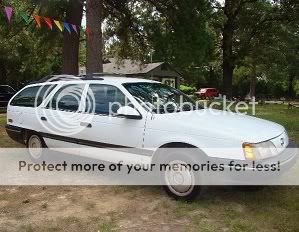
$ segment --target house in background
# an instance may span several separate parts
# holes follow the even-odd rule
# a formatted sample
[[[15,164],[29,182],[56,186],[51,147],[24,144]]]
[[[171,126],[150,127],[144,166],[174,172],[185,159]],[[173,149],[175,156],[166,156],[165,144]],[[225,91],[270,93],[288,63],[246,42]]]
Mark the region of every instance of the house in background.
[[[103,72],[109,74],[113,74],[122,75],[128,77],[132,77],[148,79],[159,81],[167,85],[178,88],[180,84],[180,79],[183,76],[172,67],[172,66],[165,62],[154,63],[144,64],[138,61],[131,60],[127,59],[119,60],[113,59],[109,59],[109,63],[103,64]],[[80,67],[80,75],[86,74],[86,70],[85,67]]]

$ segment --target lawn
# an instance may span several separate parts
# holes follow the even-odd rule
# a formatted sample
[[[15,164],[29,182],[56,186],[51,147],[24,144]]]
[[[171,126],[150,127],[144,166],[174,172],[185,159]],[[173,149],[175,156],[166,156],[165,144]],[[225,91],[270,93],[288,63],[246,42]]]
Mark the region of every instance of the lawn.
[[[257,106],[256,111],[256,116],[261,118],[275,122],[280,124],[284,126],[288,132],[289,136],[290,136],[291,140],[295,141],[298,146],[299,144],[299,110],[298,108],[292,109],[287,109],[287,105],[273,105],[267,104],[269,105]]]
[[[112,231],[299,231],[299,187],[292,186],[288,187],[268,187],[256,192],[245,192],[232,187],[209,187],[201,197],[193,203],[179,202],[170,199],[162,193],[159,187],[124,187],[120,186],[66,187],[61,186],[33,187],[28,186],[8,187],[2,186],[0,190],[0,231]],[[280,123],[286,127],[292,140],[299,144],[299,109],[289,109],[284,105],[266,105],[257,107],[257,116]],[[0,147],[13,147],[17,145],[7,137],[4,129],[5,115],[0,115],[0,131],[1,135],[0,142]]]

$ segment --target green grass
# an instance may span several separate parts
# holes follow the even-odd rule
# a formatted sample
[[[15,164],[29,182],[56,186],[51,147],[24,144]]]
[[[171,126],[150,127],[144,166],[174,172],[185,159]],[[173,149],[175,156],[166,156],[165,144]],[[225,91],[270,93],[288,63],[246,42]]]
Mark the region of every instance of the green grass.
[[[5,130],[6,118],[6,114],[0,114],[0,147],[23,147],[23,145],[16,142],[10,139],[7,135]]]
[[[105,232],[109,232],[114,230],[116,226],[115,222],[112,220],[108,220],[106,221],[100,222],[98,229],[100,229],[97,231]]]
[[[295,141],[298,145],[299,143],[299,110],[298,108],[292,109],[287,109],[287,105],[264,105],[262,106],[257,106],[256,109],[256,117],[258,117],[278,123],[282,125],[286,128],[291,139]]]
[[[6,122],[6,114],[0,114],[0,126],[4,126]]]

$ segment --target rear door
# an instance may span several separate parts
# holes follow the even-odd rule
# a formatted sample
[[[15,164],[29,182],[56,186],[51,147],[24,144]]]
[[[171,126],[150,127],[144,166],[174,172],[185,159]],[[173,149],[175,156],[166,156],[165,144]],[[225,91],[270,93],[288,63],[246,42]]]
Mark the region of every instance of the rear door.
[[[82,120],[82,96],[86,83],[79,83],[77,84],[64,84],[60,85],[58,89],[48,100],[40,109],[39,114],[40,130],[43,137],[48,147],[59,150],[66,148],[75,148],[73,153],[78,155],[79,151],[75,149],[81,146],[78,145],[78,139],[82,138],[81,133],[82,128],[80,124]]]

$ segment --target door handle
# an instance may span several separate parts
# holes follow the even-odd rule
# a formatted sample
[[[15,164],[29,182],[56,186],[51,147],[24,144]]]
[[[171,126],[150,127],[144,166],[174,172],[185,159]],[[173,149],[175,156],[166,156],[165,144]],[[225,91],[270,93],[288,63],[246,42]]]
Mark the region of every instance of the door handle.
[[[45,117],[41,117],[42,122],[43,121],[47,121],[47,118]]]
[[[92,124],[84,122],[81,122],[80,125],[81,126],[89,128],[92,128]]]

